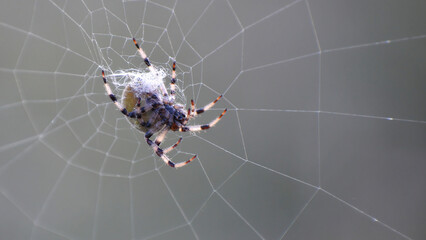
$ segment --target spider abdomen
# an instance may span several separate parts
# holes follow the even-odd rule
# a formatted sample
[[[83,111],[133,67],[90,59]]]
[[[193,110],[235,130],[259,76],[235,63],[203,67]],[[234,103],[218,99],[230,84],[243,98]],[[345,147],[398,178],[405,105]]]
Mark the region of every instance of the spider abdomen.
[[[130,86],[127,86],[124,90],[122,94],[121,103],[125,109],[129,112],[135,111],[134,110],[138,103],[138,98],[133,90]],[[129,121],[139,130],[143,132],[147,132],[148,128],[142,124],[140,123],[145,122],[146,122],[151,118],[152,112],[151,110],[148,111],[142,112],[139,114],[141,115],[134,118],[129,118]],[[140,103],[143,107],[146,103],[146,97],[142,96],[141,95],[141,99]]]

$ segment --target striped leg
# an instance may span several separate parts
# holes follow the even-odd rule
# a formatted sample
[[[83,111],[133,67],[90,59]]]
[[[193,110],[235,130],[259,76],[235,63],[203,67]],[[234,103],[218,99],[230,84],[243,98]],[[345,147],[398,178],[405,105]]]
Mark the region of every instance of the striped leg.
[[[133,111],[129,113],[128,114],[127,116],[131,118],[143,119],[142,118],[142,114],[152,109],[154,107],[150,104],[147,104],[143,107],[139,107],[139,106]],[[142,125],[144,126],[143,123]]]
[[[139,45],[135,39],[134,37],[133,40],[133,41],[135,45],[138,50],[138,51],[143,59],[145,63],[148,67],[150,70],[151,71],[155,70],[154,69],[154,68],[151,64],[146,54],[143,50]]]
[[[132,111],[128,113],[126,109],[118,102],[115,96],[112,92],[110,87],[106,79],[104,71],[102,69],[102,75],[105,88],[107,93],[113,102],[120,111],[122,113],[126,116],[130,118],[138,118],[141,126],[143,126],[147,124],[141,119],[142,117],[142,113],[146,112],[145,111],[145,108],[151,109],[153,105],[147,105],[141,108],[140,105],[140,99],[139,97],[136,109],[137,110]]]
[[[217,102],[222,98],[222,95],[220,95],[212,102],[208,104],[202,108],[195,110],[195,106],[193,101],[191,98],[191,116],[193,117],[198,115],[208,110],[213,107],[216,103]]]
[[[167,129],[164,130],[158,134],[154,141],[154,142],[157,146],[161,146],[160,145],[164,139],[169,130]],[[182,138],[180,138],[175,144],[163,150],[164,155],[165,154],[169,152],[178,146],[179,144],[182,140]]]
[[[164,139],[168,131],[166,128],[165,130],[164,130],[158,134],[155,140],[156,141],[154,141],[157,146],[161,146],[160,145]]]
[[[227,109],[225,109],[219,117],[218,117],[214,120],[208,124],[200,125],[189,126],[181,127],[180,126],[179,131],[183,132],[192,131],[197,131],[206,130],[212,127],[217,124],[220,120],[225,114],[227,111]]]
[[[163,153],[166,154],[172,150],[177,147],[182,140],[182,138],[179,138],[179,139],[175,144],[171,146],[166,149],[163,150]]]
[[[105,77],[105,74],[103,70],[102,69],[102,74],[104,85],[105,88],[108,95],[113,102],[116,106],[121,112],[122,113],[127,116],[130,117],[127,112],[127,111],[117,100],[117,99],[114,94],[113,94],[111,89]]]
[[[154,121],[158,116],[158,109],[156,109],[152,111],[151,116],[148,120],[145,125],[145,127],[149,128],[153,125],[152,124]],[[157,122],[158,124],[162,124],[161,122]]]
[[[170,91],[170,95],[174,98],[176,91],[175,93],[176,84],[175,86],[176,82],[176,61],[173,62],[172,71],[172,77],[170,87],[171,88]]]
[[[160,145],[164,139],[169,130],[167,129],[164,130],[158,134],[154,141],[154,142],[157,146],[161,146]],[[175,144],[163,150],[164,155],[165,154],[169,152],[178,146],[179,144],[182,140],[182,138],[180,138]]]
[[[165,150],[163,150],[156,144],[149,139],[150,138],[145,137],[148,145],[152,147],[156,154],[160,157],[161,157],[164,162],[171,167],[175,168],[179,168],[184,166],[192,161],[196,158],[196,155],[195,155],[191,158],[188,160],[184,162],[175,163],[170,160],[166,154],[168,152],[175,148],[181,141],[183,139],[179,139],[177,143],[170,147]],[[162,135],[162,133],[159,134]]]
[[[195,106],[193,99],[191,99],[191,106],[192,107],[188,108],[188,117],[190,118],[194,116]]]
[[[142,113],[146,112],[145,111],[144,108],[140,108],[141,104],[140,105],[141,98],[138,98],[138,102],[137,102],[135,110],[129,113],[128,115],[130,118],[134,118],[141,119],[142,117]]]
[[[141,56],[145,63],[148,67],[150,71],[155,71],[157,70],[153,67],[146,54],[143,50],[139,45],[135,39],[134,37],[133,40],[133,41]],[[168,95],[167,91],[164,85],[164,83],[162,83],[160,87],[163,95],[166,96]]]

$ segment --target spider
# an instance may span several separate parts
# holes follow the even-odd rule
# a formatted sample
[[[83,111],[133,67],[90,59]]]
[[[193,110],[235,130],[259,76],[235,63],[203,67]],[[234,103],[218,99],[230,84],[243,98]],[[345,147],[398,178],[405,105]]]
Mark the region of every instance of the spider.
[[[182,167],[194,160],[196,155],[184,162],[174,163],[170,159],[166,154],[175,148],[182,140],[182,137],[173,145],[167,148],[163,149],[159,147],[161,143],[164,139],[168,131],[192,132],[206,130],[217,124],[227,111],[226,109],[214,120],[208,124],[187,126],[188,121],[192,118],[210,109],[223,96],[221,95],[213,101],[202,108],[195,109],[195,105],[193,100],[191,100],[191,107],[186,111],[183,106],[175,102],[176,86],[176,62],[173,60],[172,71],[172,75],[170,85],[170,94],[167,93],[162,77],[155,78],[156,86],[151,87],[138,85],[134,86],[128,84],[123,91],[122,96],[121,103],[117,101],[116,97],[113,93],[107,81],[104,71],[102,69],[102,76],[105,89],[110,98],[119,110],[134,123],[137,129],[145,133],[145,139],[147,143],[164,162],[171,167],[176,168]],[[150,73],[156,73],[158,70],[151,63],[145,53],[133,37],[133,41],[141,57],[148,68]],[[154,141],[149,138],[158,133]],[[143,79],[138,79],[138,82],[143,82]]]

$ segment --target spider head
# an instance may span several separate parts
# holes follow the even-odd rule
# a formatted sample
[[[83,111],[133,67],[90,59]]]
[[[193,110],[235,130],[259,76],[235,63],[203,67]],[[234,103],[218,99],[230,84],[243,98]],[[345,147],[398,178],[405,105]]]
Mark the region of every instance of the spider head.
[[[174,122],[175,122],[179,125],[183,126],[187,124],[188,120],[189,120],[185,112],[181,109],[176,109],[174,113]]]
[[[168,111],[170,115],[171,113],[172,121],[170,122],[171,124],[171,130],[176,131],[179,127],[184,126],[186,125],[189,119],[188,118],[185,112],[182,108],[176,108],[176,106],[168,105],[170,104],[165,104],[164,106],[167,112]]]

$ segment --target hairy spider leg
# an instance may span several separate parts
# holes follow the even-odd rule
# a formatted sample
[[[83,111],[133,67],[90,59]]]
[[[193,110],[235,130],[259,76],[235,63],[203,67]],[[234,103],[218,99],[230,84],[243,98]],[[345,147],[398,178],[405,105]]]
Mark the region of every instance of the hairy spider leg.
[[[152,135],[153,134],[150,129],[145,135],[145,138],[148,145],[153,148],[154,152],[160,157],[161,157],[164,162],[171,167],[175,168],[179,168],[184,166],[192,161],[196,158],[196,155],[184,162],[175,163],[170,160],[166,153],[172,150],[173,149],[181,142],[182,138],[179,139],[177,143],[168,148],[164,150],[161,149],[156,143],[149,139]],[[158,134],[161,135],[162,133]]]
[[[108,95],[113,102],[120,111],[120,112],[129,117],[134,118],[133,114],[131,114],[132,116],[129,115],[127,111],[117,100],[116,96],[113,94],[111,89],[106,79],[104,71],[102,69],[102,76],[104,84],[104,86]]]
[[[142,47],[141,49],[135,38],[133,38],[133,41],[141,56],[147,66],[150,70],[151,71],[155,70],[154,69],[154,68],[151,64],[146,54],[143,50]]]
[[[176,61],[174,61],[172,67],[172,77],[170,87],[170,95],[174,98],[175,96],[175,92],[176,94],[175,90],[176,86],[175,87],[176,79]]]
[[[135,38],[133,38],[133,41],[141,56],[145,63],[148,67],[150,71],[155,71],[155,69],[149,60],[146,54],[141,47],[140,47]],[[161,90],[163,95],[166,96],[168,95],[167,91],[163,82],[161,85]]]
[[[181,138],[179,138],[178,142],[177,142],[173,145],[169,147],[168,148],[163,150],[163,153],[166,154],[172,150],[179,145],[179,144],[182,140],[182,136]]]
[[[104,86],[108,95],[113,102],[120,111],[121,113],[130,118],[136,118],[141,119],[141,113],[143,113],[145,112],[145,108],[148,108],[148,110],[152,108],[152,105],[147,105],[141,108],[140,105],[140,99],[139,97],[137,107],[135,111],[127,112],[126,108],[123,107],[117,100],[116,96],[113,94],[111,89],[106,79],[104,71],[102,69],[102,76],[104,84]],[[140,125],[144,125],[143,121]]]
[[[135,110],[129,113],[128,114],[129,117],[132,118],[142,119],[142,113],[146,112],[145,111],[145,107],[141,108],[141,98],[139,97],[137,102]]]
[[[192,107],[188,108],[188,117],[190,118],[194,116],[193,113],[195,110],[195,105],[193,99],[191,99],[191,106]]]
[[[221,114],[221,115],[214,120],[209,123],[210,124],[199,125],[187,126],[181,127],[180,126],[179,131],[183,132],[192,131],[197,131],[206,130],[212,127],[217,124],[220,120],[225,114],[227,111],[227,109],[225,109]]]
[[[160,145],[164,139],[169,130],[167,129],[165,129],[159,133],[155,139],[154,142],[157,146],[161,146]],[[182,136],[175,144],[171,146],[166,149],[163,150],[164,155],[165,154],[169,152],[174,149],[174,148],[178,146],[178,145],[182,140]]]
[[[140,109],[141,113],[144,113],[152,109],[156,109],[158,108],[160,104],[159,103],[152,100],[154,98],[152,97],[148,97],[146,101],[145,100],[145,104],[143,108],[142,106]]]
[[[148,128],[150,128],[155,119],[157,118],[159,113],[158,114],[158,109],[154,109],[152,112],[152,113],[150,117],[144,126]],[[157,123],[162,124],[164,124],[161,121]]]
[[[214,106],[222,97],[222,94],[215,99],[215,100],[208,104],[203,107],[196,110],[195,109],[195,105],[193,100],[191,98],[191,112],[190,116],[193,117],[194,117],[208,110]]]
[[[154,141],[156,145],[160,146],[160,145],[164,139],[168,131],[169,130],[165,129],[159,133],[155,139],[155,141]]]

